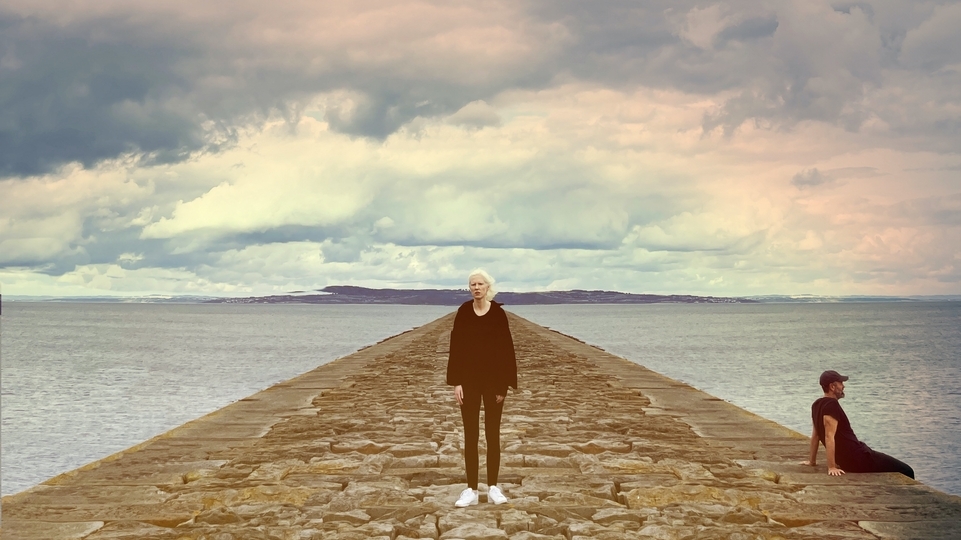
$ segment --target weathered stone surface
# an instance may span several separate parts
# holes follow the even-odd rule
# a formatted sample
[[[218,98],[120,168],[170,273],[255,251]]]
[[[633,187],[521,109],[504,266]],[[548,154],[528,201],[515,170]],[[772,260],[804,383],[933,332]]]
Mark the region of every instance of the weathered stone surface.
[[[446,532],[440,536],[441,540],[507,540],[508,536],[503,530],[480,523],[466,523],[459,526]]]
[[[550,535],[528,532],[519,532],[510,536],[510,540],[567,540],[565,536],[560,534],[556,535]]]
[[[565,523],[569,535],[573,537],[589,537],[608,530],[605,526],[586,520],[567,520]]]
[[[618,453],[626,453],[631,451],[632,446],[629,441],[613,440],[591,440],[584,443],[574,443],[570,445],[579,452],[586,454],[598,454],[607,452]]]
[[[579,493],[599,498],[613,500],[615,499],[615,486],[613,481],[607,478],[587,477],[576,475],[538,474],[530,474],[524,478],[521,487],[514,489],[511,493],[516,496],[534,496],[541,500],[551,496],[566,493]]]
[[[438,529],[442,536],[452,530],[457,529],[463,525],[468,524],[478,524],[488,528],[496,528],[497,524],[497,518],[495,514],[480,510],[476,510],[476,506],[471,508],[450,512],[443,515],[438,519]]]
[[[12,519],[5,515],[2,517],[3,539],[26,538],[57,538],[67,540],[80,539],[86,537],[104,526],[104,522],[99,521],[83,522],[79,521],[67,522],[52,522],[37,520],[22,520]]]
[[[526,512],[514,509],[510,509],[500,513],[500,528],[509,535],[517,532],[530,531],[534,526],[534,516]]]
[[[376,454],[387,450],[393,446],[389,444],[381,444],[365,439],[355,440],[338,441],[330,444],[331,451],[335,453],[339,453],[358,452],[364,454]]]
[[[844,521],[839,522],[835,521],[822,521],[813,524],[790,529],[791,534],[800,538],[821,539],[852,540],[876,540],[877,537],[868,530],[864,528],[857,523]],[[895,538],[909,538],[905,536],[898,536]],[[936,538],[927,536],[923,538]]]
[[[575,449],[570,445],[558,443],[523,443],[512,445],[505,449],[507,451],[519,453],[527,455],[539,455],[557,457],[567,457],[574,453]]]
[[[393,456],[399,458],[414,456],[429,455],[436,459],[438,444],[435,442],[414,442],[394,445],[386,451]]]
[[[396,527],[395,529],[400,537],[406,536],[410,538],[428,538],[436,540],[439,536],[439,532],[436,525],[437,517],[432,515],[423,515],[407,520],[402,524]]]
[[[745,502],[759,501],[761,497],[748,494],[742,494],[735,490],[696,484],[684,484],[667,487],[658,487],[647,489],[635,489],[625,495],[627,506],[632,509],[643,508],[657,508],[686,503],[700,503],[719,504],[729,507],[735,507]]]
[[[225,524],[238,523],[244,520],[234,512],[224,507],[216,507],[216,508],[202,512],[194,518],[194,523],[204,523],[212,525],[221,525]]]
[[[652,510],[645,511],[631,510],[618,507],[616,508],[604,508],[591,516],[591,520],[596,523],[603,525],[608,525],[614,522],[621,521],[630,521],[638,523],[643,523],[646,518],[652,514],[657,514]]]
[[[325,523],[333,523],[342,522],[356,525],[365,524],[371,520],[371,516],[362,510],[355,509],[343,512],[328,512],[323,518]]]
[[[925,521],[882,522],[868,521],[859,522],[860,527],[878,537],[884,539],[925,540],[956,540],[961,537],[961,520],[955,519],[934,519]]]
[[[3,500],[2,538],[30,540],[222,540],[488,539],[780,539],[785,540],[902,538],[961,539],[961,500],[894,474],[827,476],[824,470],[797,465],[806,456],[807,438],[691,388],[579,342],[511,316],[522,388],[508,396],[501,431],[502,461],[499,485],[510,499],[508,505],[487,504],[486,444],[481,436],[481,504],[464,509],[452,507],[464,484],[461,415],[444,380],[451,315],[299,376],[130,449]]]
[[[594,508],[617,507],[622,506],[613,501],[592,496],[581,493],[569,493],[561,493],[545,497],[542,502],[563,507],[581,507]]]

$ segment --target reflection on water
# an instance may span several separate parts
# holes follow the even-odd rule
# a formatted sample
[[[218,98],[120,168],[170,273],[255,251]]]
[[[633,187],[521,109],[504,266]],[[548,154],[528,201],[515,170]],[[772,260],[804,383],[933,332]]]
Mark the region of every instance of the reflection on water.
[[[510,311],[543,325],[574,336],[808,435],[811,431],[810,404],[822,394],[817,379],[822,370],[833,369],[850,376],[842,403],[858,436],[870,446],[911,464],[920,480],[949,493],[961,494],[961,418],[961,302],[927,303],[817,304],[720,304],[507,306]]]

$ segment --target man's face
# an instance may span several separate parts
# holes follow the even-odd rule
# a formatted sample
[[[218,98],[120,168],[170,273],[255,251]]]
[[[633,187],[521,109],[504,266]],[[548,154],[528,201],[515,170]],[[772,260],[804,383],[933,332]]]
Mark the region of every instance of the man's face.
[[[837,399],[841,399],[845,396],[844,391],[845,386],[843,381],[838,381],[833,383],[832,384],[832,389]]]

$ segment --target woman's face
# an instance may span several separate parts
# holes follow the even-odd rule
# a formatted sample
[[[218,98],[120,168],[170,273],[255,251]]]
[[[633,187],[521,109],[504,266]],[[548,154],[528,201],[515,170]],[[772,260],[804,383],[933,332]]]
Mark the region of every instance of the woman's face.
[[[482,276],[477,275],[475,276],[471,276],[469,280],[469,288],[473,298],[476,299],[480,299],[485,298],[489,290],[489,286]]]

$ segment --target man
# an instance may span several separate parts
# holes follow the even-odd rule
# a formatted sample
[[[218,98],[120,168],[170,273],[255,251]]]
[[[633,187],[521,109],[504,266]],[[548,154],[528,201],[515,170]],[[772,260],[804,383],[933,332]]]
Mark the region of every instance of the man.
[[[872,450],[864,443],[858,440],[851,427],[849,421],[838,400],[844,397],[844,382],[850,378],[832,370],[821,373],[820,382],[824,395],[813,403],[812,408],[813,431],[810,442],[810,458],[804,465],[815,466],[819,443],[823,443],[826,450],[829,475],[839,476],[848,472],[899,472],[913,479],[914,471],[910,466],[888,455]]]

